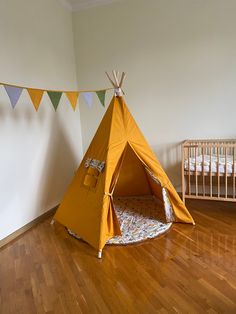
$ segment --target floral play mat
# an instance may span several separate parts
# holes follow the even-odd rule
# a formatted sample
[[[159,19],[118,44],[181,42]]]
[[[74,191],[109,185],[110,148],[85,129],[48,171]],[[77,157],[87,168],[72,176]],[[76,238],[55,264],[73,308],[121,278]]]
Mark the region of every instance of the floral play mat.
[[[143,196],[141,197],[118,197],[114,198],[114,204],[117,217],[119,221],[120,226],[122,235],[114,237],[106,242],[109,244],[123,245],[140,242],[149,239],[154,238],[164,233],[171,227],[172,223],[165,223],[165,215],[163,210],[159,204],[155,200],[152,196]],[[79,238],[78,236],[69,230],[68,231],[69,233],[77,238]]]

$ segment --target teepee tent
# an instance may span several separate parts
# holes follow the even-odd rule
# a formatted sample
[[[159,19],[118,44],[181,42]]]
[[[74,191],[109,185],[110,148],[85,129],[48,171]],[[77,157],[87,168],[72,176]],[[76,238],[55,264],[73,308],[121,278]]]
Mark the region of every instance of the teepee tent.
[[[116,216],[113,201],[113,195],[145,195],[149,194],[153,195],[169,206],[165,206],[167,220],[173,222],[181,222],[194,224],[193,219],[178,195],[156,157],[146,141],[139,128],[128,109],[123,97],[121,95],[121,84],[115,81],[114,85],[116,93],[111,102],[86,153],[54,217],[54,219],[71,230],[88,243],[100,252],[99,256],[108,239],[121,234],[119,222]]]

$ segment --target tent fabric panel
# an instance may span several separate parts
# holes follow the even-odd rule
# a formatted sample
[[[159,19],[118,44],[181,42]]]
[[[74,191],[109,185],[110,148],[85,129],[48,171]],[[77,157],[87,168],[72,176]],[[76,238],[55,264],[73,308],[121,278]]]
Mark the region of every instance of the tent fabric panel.
[[[157,199],[163,203],[162,189],[161,185],[155,182],[147,170],[146,173],[148,180],[150,186],[153,194],[155,195]]]
[[[183,203],[170,181],[162,167],[156,156],[149,145],[128,109],[123,98],[120,99],[120,103],[123,108],[123,111],[126,118],[125,119],[126,128],[128,136],[127,139],[131,146],[144,164],[148,166],[148,167],[158,179],[163,187],[167,189],[174,212],[176,216],[176,221],[190,223],[194,224],[194,220]]]
[[[99,156],[103,156],[104,159],[107,153],[107,150],[109,146],[110,135],[112,123],[112,117],[116,108],[115,101],[115,99],[113,98],[104,116],[101,121],[99,126],[90,144],[84,157],[85,158],[90,155],[95,155],[91,157]]]
[[[125,150],[125,143],[123,142],[111,147],[108,152],[107,156],[105,174],[105,188],[103,192],[104,197],[103,200],[103,204],[101,216],[100,236],[99,249],[103,248],[107,240],[116,235],[120,235],[120,230],[119,223],[116,216],[112,202],[112,194],[114,190],[118,177]],[[113,217],[113,220],[110,219]]]
[[[192,217],[185,206],[165,173],[160,164],[156,159],[155,155],[149,147],[148,148],[144,142],[143,145],[132,142],[129,143],[139,157],[144,163],[151,171],[154,175],[160,182],[162,187],[166,188],[168,192],[170,200],[174,213],[176,217],[176,221],[181,222],[190,223],[194,224],[194,221]]]
[[[115,99],[114,104],[114,108],[113,113],[111,119],[111,125],[110,129],[109,136],[108,150],[114,146],[115,146],[120,143],[125,142],[127,142],[127,136],[126,131],[124,126],[124,122],[123,111],[122,111],[116,98]]]
[[[103,249],[107,241],[108,240],[113,237],[121,235],[121,232],[119,222],[116,215],[114,207],[113,200],[110,196],[105,196],[104,199],[103,208],[108,208],[108,209],[103,215],[102,224],[100,230],[99,246],[98,247],[99,250]]]
[[[164,187],[161,187],[161,185],[157,179],[158,178],[154,177],[152,173],[150,173],[150,171],[146,169],[149,182],[155,197],[160,202],[165,213],[166,221],[169,222],[175,222],[175,217],[171,203],[168,193]]]
[[[105,177],[103,173],[100,176],[95,190],[93,189],[89,189],[83,185],[83,176],[76,176],[69,187],[66,194],[55,215],[54,219],[61,223],[65,226],[70,229],[77,234],[84,240],[90,244],[95,248],[99,248],[101,218],[102,214],[103,199],[104,183]]]
[[[114,195],[119,196],[125,196],[144,195],[148,195],[152,194],[148,183],[145,170],[142,164],[136,155],[127,143],[127,148],[125,154],[124,159],[122,163],[120,172],[118,180],[115,188]]]
[[[70,229],[95,248],[100,249],[100,237],[106,237],[105,233],[101,230],[101,225],[107,226],[107,219],[112,219],[109,217],[113,217],[115,222],[114,214],[110,214],[110,200],[108,199],[104,209],[104,205],[105,179],[106,175],[105,172],[113,173],[115,165],[113,167],[109,166],[107,167],[107,158],[109,143],[111,136],[111,127],[113,120],[112,116],[117,109],[116,98],[114,97],[104,116],[90,145],[66,193],[54,217],[54,219]],[[93,158],[106,162],[104,172],[100,174],[101,177],[95,190],[90,190],[83,186],[83,181],[87,172],[85,165],[87,158]],[[119,234],[119,228],[112,226],[111,222],[109,222],[109,233],[113,232]],[[122,148],[117,150],[121,155]],[[117,140],[118,141],[122,140],[121,139],[120,135]]]

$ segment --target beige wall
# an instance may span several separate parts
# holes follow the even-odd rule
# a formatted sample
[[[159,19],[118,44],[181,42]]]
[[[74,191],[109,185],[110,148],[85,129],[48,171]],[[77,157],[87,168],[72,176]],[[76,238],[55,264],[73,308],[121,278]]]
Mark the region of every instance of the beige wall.
[[[78,109],[75,114],[70,107],[67,100],[63,97],[56,114],[47,96],[45,95],[38,113],[36,113],[26,92],[24,91],[15,109],[11,109],[9,100],[4,89],[0,85],[0,205],[0,240],[49,209],[58,204],[79,162],[82,152],[80,128],[80,117]],[[55,0],[0,0],[0,81],[8,82],[14,84],[52,89],[72,89],[77,87],[73,43],[71,13],[65,9]]]
[[[80,87],[90,86],[95,88],[109,85],[104,73],[105,70],[118,69],[127,71],[127,80],[124,87],[129,108],[155,152],[177,188],[180,188],[180,142],[187,138],[199,138],[236,137],[235,121],[236,111],[236,21],[235,17],[236,7],[236,0],[126,0],[109,5],[78,12],[73,15],[78,81]],[[98,104],[91,110],[81,104],[82,133],[85,149],[92,137],[104,112]]]

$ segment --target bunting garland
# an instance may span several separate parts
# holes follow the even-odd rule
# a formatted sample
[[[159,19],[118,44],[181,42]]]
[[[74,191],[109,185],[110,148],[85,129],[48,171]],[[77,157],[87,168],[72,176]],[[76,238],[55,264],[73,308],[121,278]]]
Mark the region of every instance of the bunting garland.
[[[105,107],[105,100],[106,92],[114,88],[108,88],[100,90],[76,91],[65,91],[47,90],[35,88],[20,86],[13,85],[4,83],[0,83],[4,88],[9,98],[12,108],[14,109],[21,95],[23,90],[26,89],[33,105],[36,111],[39,109],[43,95],[46,92],[55,110],[56,111],[60,102],[63,93],[65,94],[70,104],[74,111],[75,111],[80,95],[82,95],[85,101],[89,108],[91,108],[93,103],[93,95],[96,94],[102,106]]]

